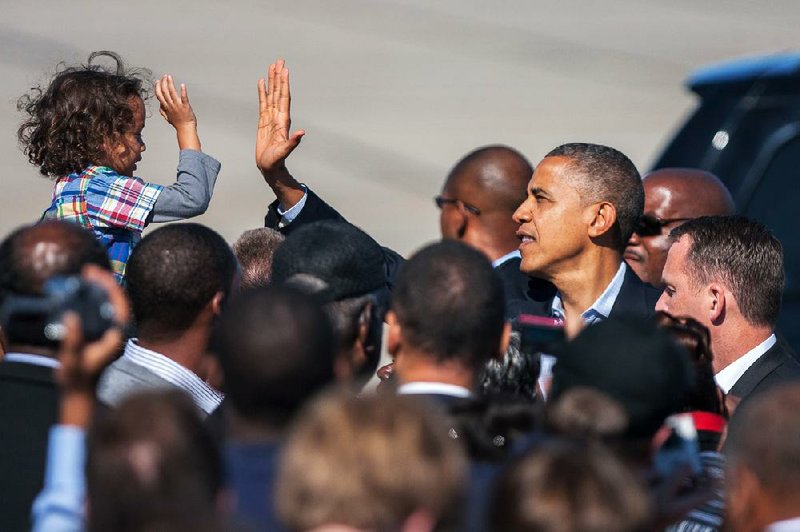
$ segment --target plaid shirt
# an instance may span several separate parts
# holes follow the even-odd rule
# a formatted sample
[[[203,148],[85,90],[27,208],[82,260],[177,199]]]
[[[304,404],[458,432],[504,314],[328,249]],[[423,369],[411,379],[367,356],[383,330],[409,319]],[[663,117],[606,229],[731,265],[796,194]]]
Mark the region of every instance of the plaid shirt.
[[[141,233],[163,187],[155,184],[145,182],[140,178],[122,176],[112,169],[104,166],[89,166],[80,173],[73,173],[56,180],[51,205],[43,214],[42,219],[59,219],[77,223],[93,232],[107,250],[114,274],[119,282],[123,280],[128,259],[134,247],[141,238]]]

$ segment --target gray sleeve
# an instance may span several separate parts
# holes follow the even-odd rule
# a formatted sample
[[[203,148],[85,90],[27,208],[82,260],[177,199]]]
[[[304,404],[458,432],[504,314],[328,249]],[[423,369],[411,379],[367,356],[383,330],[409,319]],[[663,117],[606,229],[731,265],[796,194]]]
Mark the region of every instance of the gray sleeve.
[[[194,150],[181,150],[177,172],[177,182],[163,188],[153,208],[153,222],[166,222],[184,219],[203,214],[209,205],[217,176],[221,166],[217,160],[202,152]]]

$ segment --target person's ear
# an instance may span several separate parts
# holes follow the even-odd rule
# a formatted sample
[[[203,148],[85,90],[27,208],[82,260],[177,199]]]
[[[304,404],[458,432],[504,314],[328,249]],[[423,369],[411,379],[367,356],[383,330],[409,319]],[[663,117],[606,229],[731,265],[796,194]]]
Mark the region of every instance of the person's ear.
[[[212,298],[210,302],[210,306],[212,313],[212,315],[217,316],[221,315],[223,304],[225,299],[225,295],[222,291],[218,291]]]
[[[599,202],[589,207],[589,222],[588,233],[590,237],[595,238],[605,235],[609,232],[616,222],[617,218],[617,214],[615,206],[608,202]]]
[[[395,313],[391,310],[389,310],[386,315],[387,333],[387,351],[393,356],[395,356],[399,349],[402,343],[402,329]]]
[[[713,325],[718,325],[724,320],[727,302],[727,292],[724,287],[717,283],[711,283],[706,287],[705,294],[707,305],[709,320]]]
[[[503,360],[507,351],[509,347],[511,336],[512,327],[510,322],[505,322],[501,338],[500,348],[496,356],[497,360]]]

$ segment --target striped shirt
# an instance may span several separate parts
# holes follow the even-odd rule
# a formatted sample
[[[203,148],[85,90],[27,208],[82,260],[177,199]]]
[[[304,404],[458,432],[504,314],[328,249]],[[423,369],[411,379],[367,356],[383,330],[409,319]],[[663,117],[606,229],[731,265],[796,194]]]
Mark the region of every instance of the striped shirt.
[[[209,414],[217,408],[224,398],[224,394],[210,386],[193,372],[169,358],[159,353],[144,348],[138,345],[137,339],[133,338],[127,342],[123,356],[131,362],[145,368],[188,394],[202,411]]]

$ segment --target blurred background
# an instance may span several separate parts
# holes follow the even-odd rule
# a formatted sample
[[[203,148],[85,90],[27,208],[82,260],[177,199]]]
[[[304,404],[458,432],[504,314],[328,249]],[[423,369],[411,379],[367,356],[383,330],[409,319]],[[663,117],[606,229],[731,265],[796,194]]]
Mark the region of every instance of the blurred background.
[[[15,100],[35,85],[46,84],[60,61],[73,64],[85,61],[90,51],[105,49],[119,52],[130,66],[151,68],[154,77],[168,72],[188,86],[204,149],[224,164],[209,211],[195,220],[213,227],[232,242],[245,230],[262,225],[266,206],[274,198],[254,167],[253,143],[257,112],[256,82],[275,58],[285,58],[292,74],[293,126],[308,133],[289,161],[290,171],[382,243],[406,254],[438,236],[438,214],[432,200],[454,162],[481,144],[505,143],[520,150],[535,164],[550,149],[563,142],[586,141],[611,145],[627,153],[644,172],[695,103],[682,84],[689,73],[699,66],[733,57],[797,49],[800,5],[796,0],[747,1],[743,0],[672,1],[638,0],[575,1],[376,0],[214,1],[135,1],[15,2],[0,0],[0,156],[4,171],[0,208],[0,233],[36,220],[49,203],[53,184],[29,165],[17,145],[16,132],[21,118]],[[173,129],[159,115],[153,98],[143,136],[148,148],[137,171],[144,179],[167,184],[173,181],[178,152]]]

